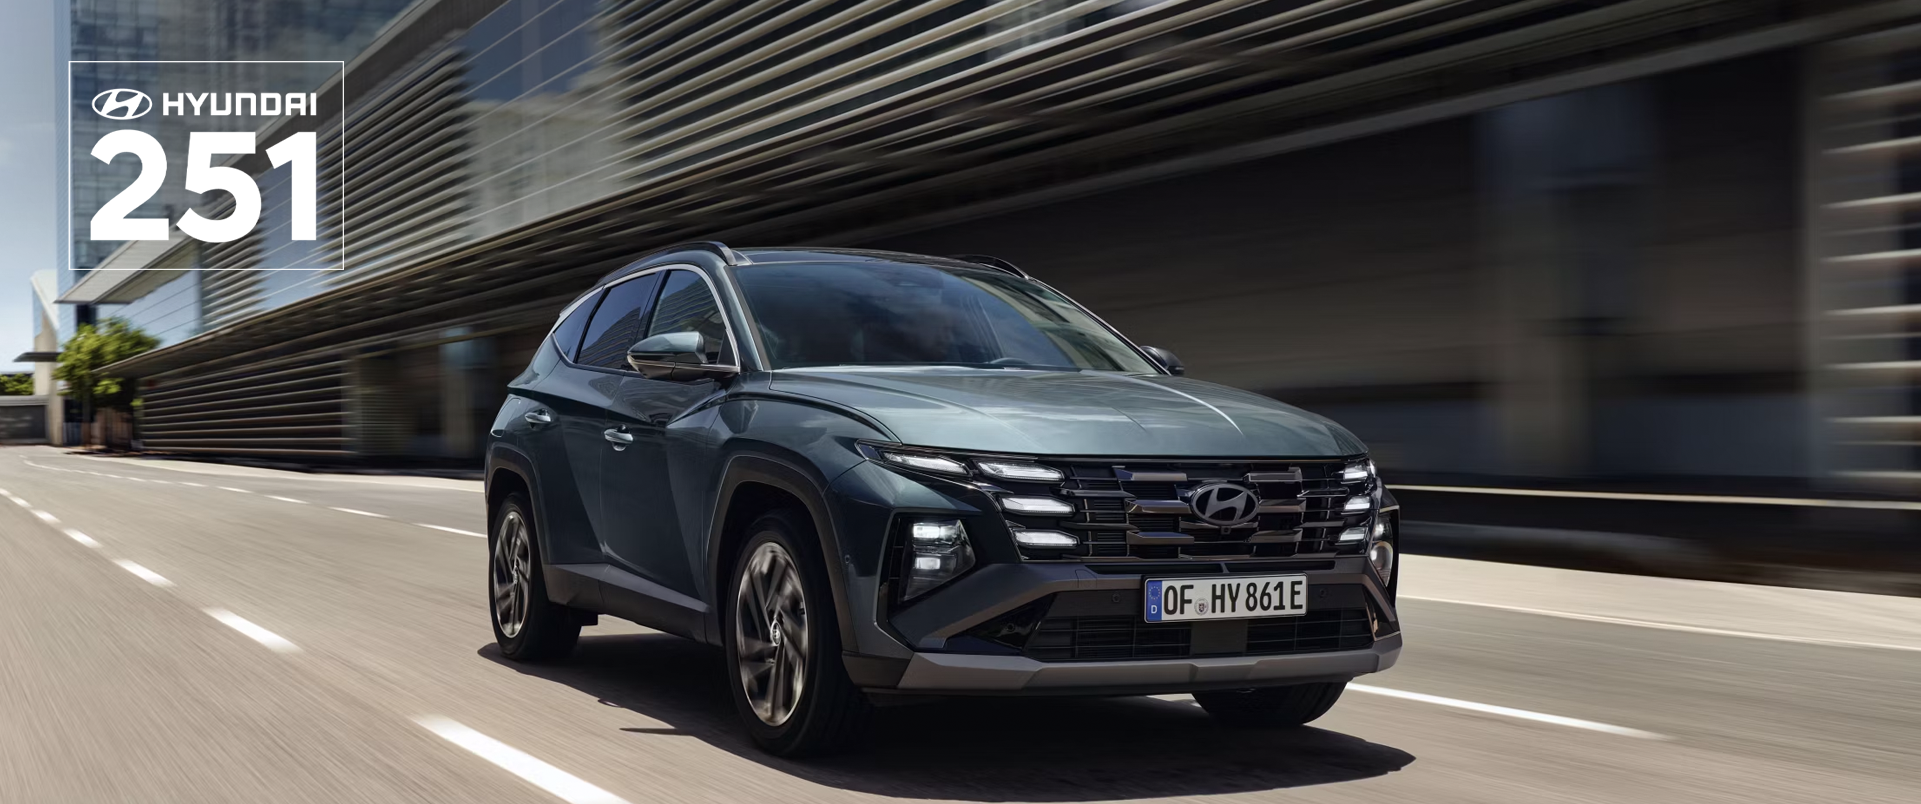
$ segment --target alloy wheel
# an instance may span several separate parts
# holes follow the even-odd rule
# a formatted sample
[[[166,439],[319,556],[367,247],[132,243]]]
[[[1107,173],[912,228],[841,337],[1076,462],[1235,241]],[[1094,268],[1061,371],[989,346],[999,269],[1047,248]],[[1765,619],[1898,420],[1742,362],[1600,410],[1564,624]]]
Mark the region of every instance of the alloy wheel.
[[[734,627],[739,677],[749,703],[760,720],[770,726],[781,726],[792,716],[804,688],[806,665],[809,651],[806,601],[798,571],[789,552],[775,542],[762,543],[743,564],[737,587]]]
[[[491,561],[490,582],[495,620],[502,634],[509,639],[516,638],[525,626],[531,592],[531,542],[525,520],[519,511],[509,511],[503,519]]]

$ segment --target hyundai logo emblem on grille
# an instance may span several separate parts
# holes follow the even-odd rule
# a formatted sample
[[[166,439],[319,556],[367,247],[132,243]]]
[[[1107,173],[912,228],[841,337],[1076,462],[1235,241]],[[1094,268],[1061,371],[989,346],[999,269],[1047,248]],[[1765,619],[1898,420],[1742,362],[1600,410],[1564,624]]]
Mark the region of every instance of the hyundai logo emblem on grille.
[[[1195,488],[1191,494],[1190,503],[1195,515],[1204,522],[1225,528],[1243,524],[1255,517],[1257,506],[1257,497],[1251,489],[1238,484],[1218,482],[1205,484]]]
[[[141,117],[152,110],[153,103],[150,97],[142,92],[130,89],[110,89],[97,94],[92,102],[93,109],[100,115],[109,119],[126,120]]]

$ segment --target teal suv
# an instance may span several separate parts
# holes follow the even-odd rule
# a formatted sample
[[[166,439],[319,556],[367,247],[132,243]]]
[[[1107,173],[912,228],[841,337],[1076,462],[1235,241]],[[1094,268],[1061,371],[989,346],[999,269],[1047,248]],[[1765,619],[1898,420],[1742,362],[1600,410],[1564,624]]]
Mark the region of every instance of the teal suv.
[[[931,696],[1191,694],[1210,713],[1229,724],[1300,725],[1328,711],[1350,678],[1392,666],[1403,644],[1394,600],[1399,510],[1359,440],[1336,423],[1256,394],[1186,378],[1172,353],[1136,344],[1060,293],[1002,260],[829,249],[741,249],[701,242],[658,252],[610,274],[565,309],[493,421],[487,456],[489,607],[500,651],[514,661],[556,660],[570,652],[582,627],[603,613],[721,647],[741,720],[763,748],[786,756],[830,751],[857,735],[874,705]]]

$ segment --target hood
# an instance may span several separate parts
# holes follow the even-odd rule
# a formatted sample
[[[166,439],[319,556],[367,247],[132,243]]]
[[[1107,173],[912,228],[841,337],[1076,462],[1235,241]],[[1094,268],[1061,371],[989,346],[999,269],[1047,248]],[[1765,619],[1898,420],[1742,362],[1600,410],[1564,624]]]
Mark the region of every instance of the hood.
[[[1324,418],[1257,394],[1206,382],[1171,376],[943,367],[838,367],[776,371],[769,389],[851,407],[883,424],[905,445],[1036,455],[1234,457],[1336,457],[1364,453],[1365,446],[1347,430]]]

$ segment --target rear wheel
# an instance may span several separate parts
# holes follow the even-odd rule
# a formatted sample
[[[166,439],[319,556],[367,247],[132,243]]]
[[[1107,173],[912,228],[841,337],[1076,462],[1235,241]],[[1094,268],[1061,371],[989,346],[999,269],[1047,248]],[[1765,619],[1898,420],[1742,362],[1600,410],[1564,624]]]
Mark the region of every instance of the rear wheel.
[[[1198,704],[1218,721],[1228,725],[1254,727],[1291,727],[1303,725],[1324,715],[1337,701],[1345,688],[1346,682],[1329,682],[1233,691],[1198,692],[1193,696]]]
[[[573,610],[548,600],[531,507],[524,497],[514,493],[501,504],[490,527],[489,589],[491,618],[497,643],[503,655],[511,660],[531,662],[561,658],[572,652],[582,625]]]
[[[751,536],[735,561],[724,632],[728,665],[734,670],[733,699],[753,737],[766,751],[786,757],[833,753],[857,739],[870,717],[870,704],[848,676],[844,666],[833,599],[806,520],[790,512],[775,512],[759,518],[750,527]]]

